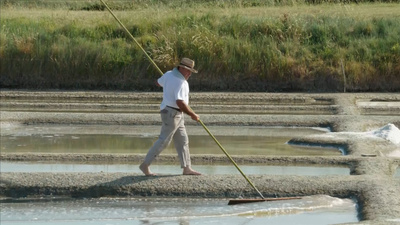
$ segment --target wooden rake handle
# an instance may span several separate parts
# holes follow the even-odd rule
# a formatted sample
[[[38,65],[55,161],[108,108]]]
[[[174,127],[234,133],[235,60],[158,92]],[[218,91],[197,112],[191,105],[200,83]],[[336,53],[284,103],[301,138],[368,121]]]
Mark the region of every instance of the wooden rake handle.
[[[239,167],[237,164],[229,154],[224,148],[210,131],[200,119],[198,121],[203,127],[210,136],[220,148],[232,163],[246,180],[254,189],[259,194],[262,199],[265,199],[263,195],[262,194],[250,180]]]
[[[198,121],[212,138],[217,144],[220,148],[230,160],[238,170],[251,186],[255,189],[262,199],[265,199],[261,193],[249,179],[243,172],[236,163],[231,157],[228,153],[218,141],[205,125],[199,118],[199,121]],[[143,48],[123,24],[116,16],[109,7],[104,1],[105,0],[100,0],[111,14],[124,30],[128,35],[143,52],[147,58],[158,71],[161,75],[164,75],[162,71],[146,52]]]

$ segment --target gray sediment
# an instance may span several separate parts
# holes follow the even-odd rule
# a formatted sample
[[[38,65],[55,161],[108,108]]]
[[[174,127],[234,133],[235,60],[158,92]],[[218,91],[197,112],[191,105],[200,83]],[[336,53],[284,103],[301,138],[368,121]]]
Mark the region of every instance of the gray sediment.
[[[232,156],[240,164],[279,165],[313,165],[348,166],[351,172],[349,176],[289,176],[253,175],[249,177],[265,197],[278,197],[301,196],[323,194],[343,198],[354,198],[359,206],[360,224],[393,224],[400,221],[400,178],[393,176],[400,165],[400,158],[387,156],[398,147],[385,140],[372,140],[358,139],[346,136],[334,140],[324,137],[306,136],[293,138],[290,142],[302,144],[337,145],[345,148],[347,154],[342,156]],[[225,93],[191,93],[191,104],[206,125],[239,126],[283,126],[328,127],[335,132],[363,132],[382,127],[390,123],[400,127],[400,107],[396,104],[384,104],[385,102],[400,103],[400,94],[394,93],[318,94]],[[14,198],[32,196],[62,196],[85,197],[122,196],[171,196],[209,198],[236,198],[240,192],[245,196],[257,196],[241,175],[204,175],[200,176],[160,175],[153,177],[146,177],[138,173],[137,168],[132,168],[133,173],[1,173],[0,195],[6,198]],[[0,94],[1,100],[1,127],[18,125],[37,124],[70,125],[88,124],[160,125],[157,107],[161,98],[161,93],[69,92],[35,92],[2,90]],[[65,154],[1,153],[1,160],[16,161],[36,161],[118,163],[125,162],[137,163],[142,161],[144,155],[136,154]],[[193,164],[230,163],[225,156],[211,155],[192,155]],[[156,162],[176,162],[176,155],[161,155]],[[187,124],[195,125],[195,122],[187,120]],[[357,104],[365,101],[369,104]],[[383,104],[372,104],[379,101]]]

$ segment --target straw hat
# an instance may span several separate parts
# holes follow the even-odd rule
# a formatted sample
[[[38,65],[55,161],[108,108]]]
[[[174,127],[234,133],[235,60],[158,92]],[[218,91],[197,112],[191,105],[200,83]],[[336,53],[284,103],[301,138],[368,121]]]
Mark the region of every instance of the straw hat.
[[[198,71],[194,69],[195,62],[192,60],[188,58],[182,58],[181,62],[180,62],[179,66],[189,70],[194,73],[198,73]]]

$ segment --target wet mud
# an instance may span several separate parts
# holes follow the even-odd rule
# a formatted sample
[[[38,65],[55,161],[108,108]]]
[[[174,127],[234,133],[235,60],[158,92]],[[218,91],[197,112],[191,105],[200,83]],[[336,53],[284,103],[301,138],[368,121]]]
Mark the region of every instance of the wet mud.
[[[400,127],[400,93],[344,93],[340,94],[270,93],[191,93],[191,105],[207,126],[217,125],[242,126],[276,126],[329,127],[336,136],[313,135],[293,138],[291,142],[295,144],[341,146],[346,150],[346,155],[339,156],[232,156],[238,164],[289,165],[344,165],[350,167],[350,176],[336,175],[319,176],[255,175],[248,176],[265,197],[285,197],[323,194],[343,198],[353,198],[358,202],[359,210],[360,224],[400,224],[400,178],[394,175],[400,164],[400,158],[395,153],[400,150],[400,146],[384,139],[359,137],[350,132],[366,132],[391,124]],[[240,194],[248,198],[257,198],[257,194],[246,182],[241,175],[207,175],[197,176],[165,175],[161,174],[155,177],[146,177],[139,173],[138,168],[132,168],[133,173],[1,173],[0,196],[7,198],[13,198],[29,196],[62,196],[85,197],[120,196],[170,196],[210,198],[237,198]],[[22,126],[29,124],[96,124],[159,125],[158,105],[161,100],[161,93],[101,92],[35,92],[2,90],[0,95],[1,99],[1,127]],[[114,154],[67,154],[1,153],[1,160],[19,161],[96,162],[118,163],[123,162],[139,163],[145,155]],[[224,155],[196,155],[192,157],[193,168],[197,164],[207,164],[230,163]],[[161,155],[156,162],[176,162],[176,155]],[[187,119],[186,124],[197,124]]]

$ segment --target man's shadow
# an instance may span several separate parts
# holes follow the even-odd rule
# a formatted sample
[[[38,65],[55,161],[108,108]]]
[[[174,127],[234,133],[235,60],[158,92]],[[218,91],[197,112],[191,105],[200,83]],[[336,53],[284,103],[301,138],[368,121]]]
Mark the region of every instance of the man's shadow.
[[[148,176],[142,175],[138,175],[126,176],[120,177],[112,181],[103,183],[99,183],[95,185],[88,187],[87,190],[76,190],[76,192],[71,194],[75,197],[92,197],[96,198],[101,197],[113,197],[117,196],[122,197],[145,196],[150,196],[155,194],[153,190],[149,190],[144,187],[142,189],[139,184],[143,182],[147,182],[153,180],[162,179],[172,177],[183,176],[181,175],[175,175],[167,174],[165,175]]]

